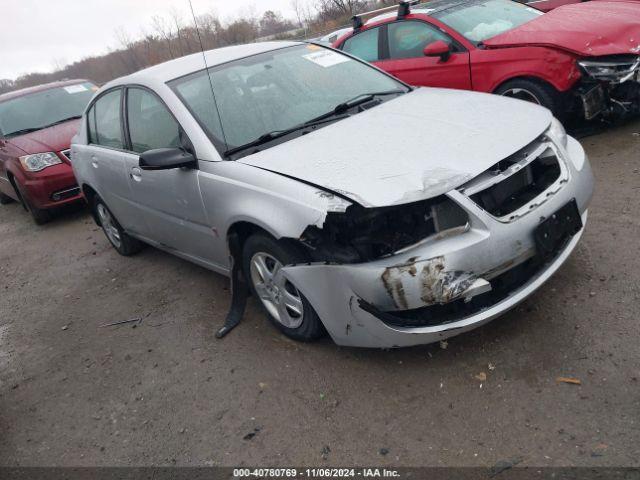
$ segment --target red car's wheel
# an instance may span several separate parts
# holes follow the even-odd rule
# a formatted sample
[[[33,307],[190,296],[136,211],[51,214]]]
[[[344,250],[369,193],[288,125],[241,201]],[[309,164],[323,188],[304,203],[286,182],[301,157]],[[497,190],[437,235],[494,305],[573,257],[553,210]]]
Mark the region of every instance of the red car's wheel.
[[[0,205],[5,205],[10,203],[14,200],[10,197],[1,193],[0,194]]]
[[[518,99],[540,105],[548,109],[557,117],[561,117],[564,113],[562,108],[560,94],[554,87],[541,81],[530,79],[514,79],[504,84],[496,90],[496,94]]]
[[[30,213],[34,221],[38,225],[42,225],[51,221],[52,215],[50,211],[37,208],[38,207],[33,206],[25,192],[17,182],[15,182],[14,185],[17,193],[22,204],[26,211]]]

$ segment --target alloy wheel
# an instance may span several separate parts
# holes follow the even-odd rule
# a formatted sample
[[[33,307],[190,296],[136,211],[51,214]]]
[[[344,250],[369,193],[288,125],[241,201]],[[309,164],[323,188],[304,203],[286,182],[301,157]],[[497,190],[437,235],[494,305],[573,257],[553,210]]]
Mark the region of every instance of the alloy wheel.
[[[116,248],[120,248],[121,244],[121,239],[120,234],[118,229],[115,225],[113,218],[107,208],[101,203],[97,207],[97,212],[102,226],[105,233],[110,241]]]
[[[258,252],[251,258],[250,267],[250,274],[253,285],[261,301],[267,310],[279,323],[288,328],[294,329],[302,326],[304,315],[304,308],[301,296],[297,289],[279,272],[283,264],[271,255],[263,252]]]
[[[542,105],[541,101],[538,98],[535,94],[528,90],[521,88],[512,88],[502,93],[502,95],[507,97],[514,98],[530,102],[538,105]]]

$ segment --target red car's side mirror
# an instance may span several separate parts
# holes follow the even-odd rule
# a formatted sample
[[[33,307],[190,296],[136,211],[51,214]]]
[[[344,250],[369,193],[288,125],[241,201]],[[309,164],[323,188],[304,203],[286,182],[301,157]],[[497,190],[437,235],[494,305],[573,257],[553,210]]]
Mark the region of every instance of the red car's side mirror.
[[[424,49],[424,55],[428,57],[440,57],[442,61],[446,61],[450,57],[451,51],[451,46],[447,43],[441,40],[438,40],[427,45]]]

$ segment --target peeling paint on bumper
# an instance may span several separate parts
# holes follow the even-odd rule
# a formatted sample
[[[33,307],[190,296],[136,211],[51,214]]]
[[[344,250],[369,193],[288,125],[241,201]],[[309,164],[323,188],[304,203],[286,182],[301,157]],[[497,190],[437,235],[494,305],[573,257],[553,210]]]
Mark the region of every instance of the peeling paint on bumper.
[[[578,244],[584,229],[574,236],[556,257],[504,299],[473,315],[426,327],[405,328],[391,326],[369,311],[362,308],[362,301],[381,312],[402,312],[465,298],[465,292],[474,286],[481,289],[478,293],[486,293],[486,285],[476,284],[479,279],[487,281],[525,262],[536,254],[533,232],[543,219],[550,216],[568,202],[575,198],[585,226],[587,219],[587,208],[593,193],[594,180],[589,163],[579,143],[571,138],[568,150],[563,154],[571,178],[561,190],[530,213],[509,224],[501,222],[484,211],[459,192],[450,192],[449,196],[469,212],[471,228],[456,236],[424,242],[399,254],[364,264],[350,265],[311,264],[285,267],[282,272],[306,297],[314,307],[334,341],[340,345],[360,347],[395,348],[436,342],[476,328],[510,310],[536,291],[564,264]]]

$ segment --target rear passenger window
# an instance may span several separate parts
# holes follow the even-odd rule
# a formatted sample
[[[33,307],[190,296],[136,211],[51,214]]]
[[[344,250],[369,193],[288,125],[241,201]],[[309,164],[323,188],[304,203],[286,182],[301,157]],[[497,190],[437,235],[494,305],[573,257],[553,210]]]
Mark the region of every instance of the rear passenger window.
[[[179,148],[181,144],[179,124],[156,95],[139,88],[129,88],[127,95],[127,115],[130,138],[133,152],[140,153],[153,149],[168,148]]]
[[[355,35],[346,40],[343,45],[342,50],[368,62],[374,62],[379,60],[379,43],[380,28],[374,28]]]
[[[121,90],[115,90],[104,95],[97,100],[88,115],[90,143],[111,148],[124,149],[124,143],[121,126]]]

